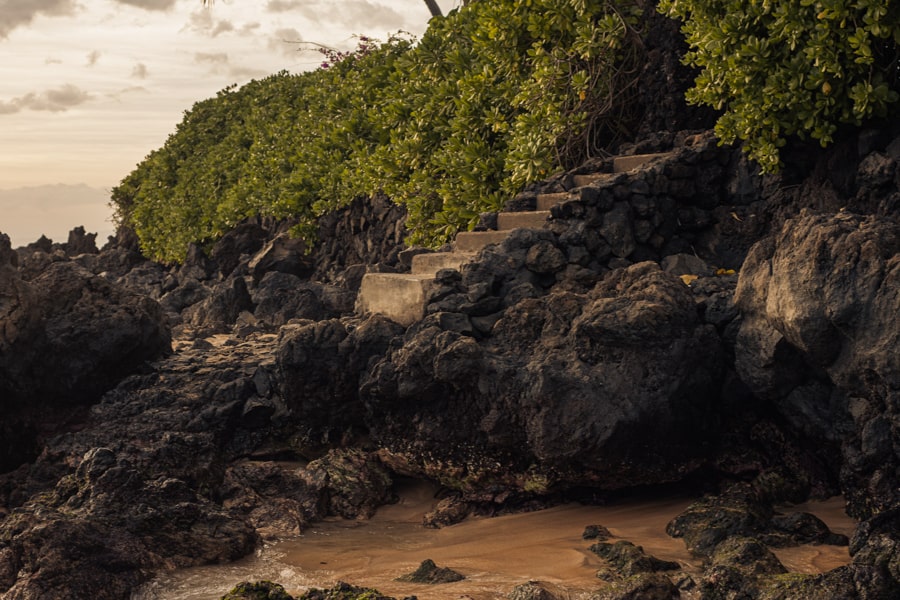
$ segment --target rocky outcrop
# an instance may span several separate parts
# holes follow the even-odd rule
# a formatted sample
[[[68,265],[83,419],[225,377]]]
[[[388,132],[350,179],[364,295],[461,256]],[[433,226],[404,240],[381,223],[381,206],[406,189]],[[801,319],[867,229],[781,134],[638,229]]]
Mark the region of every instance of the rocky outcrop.
[[[122,598],[151,571],[233,560],[252,551],[261,536],[270,538],[297,533],[308,523],[333,513],[350,518],[370,516],[376,507],[392,500],[391,477],[374,455],[357,450],[333,451],[310,463],[273,462],[272,458],[297,458],[287,442],[297,423],[278,395],[274,371],[275,336],[255,333],[236,345],[194,344],[155,364],[150,373],[128,377],[94,406],[80,429],[47,441],[42,454],[32,465],[0,477],[0,505],[12,509],[7,517],[0,516],[0,593],[6,598],[42,598],[89,597],[101,600]]]
[[[395,468],[422,474],[438,473],[444,483],[471,491],[499,478],[524,491],[545,492],[557,484],[588,484],[607,489],[676,480],[692,469],[709,434],[722,367],[714,328],[699,321],[692,294],[680,279],[665,273],[652,263],[643,263],[610,274],[588,294],[553,292],[539,298],[524,298],[509,307],[491,329],[491,336],[479,341],[465,313],[434,313],[405,332],[403,343],[374,365],[361,386],[370,430]]]
[[[284,331],[278,348],[277,363],[281,395],[298,421],[298,431],[294,434],[310,449],[347,442],[365,432],[365,408],[359,394],[360,381],[367,371],[370,361],[380,358],[387,350],[391,342],[404,331],[400,326],[379,315],[363,321],[333,319],[302,324]]]
[[[898,505],[900,501],[895,484],[900,473],[896,433],[890,423],[896,409],[900,379],[900,364],[896,350],[900,345],[900,294],[900,224],[892,220],[851,214],[821,215],[806,213],[786,223],[779,234],[756,245],[744,265],[735,300],[744,315],[736,347],[736,368],[758,396],[771,400],[794,426],[816,439],[840,447],[843,456],[842,487],[849,500],[851,513],[863,517]]]
[[[0,403],[40,399],[41,421],[5,410],[0,445],[7,458],[0,476],[0,595],[11,598],[122,597],[151,571],[235,558],[260,540],[292,535],[326,514],[363,519],[392,499],[396,475],[424,478],[443,485],[442,500],[426,518],[429,526],[442,527],[474,514],[545,505],[573,493],[592,498],[618,488],[678,481],[713,487],[723,479],[754,480],[698,502],[669,527],[708,562],[696,577],[651,572],[660,566],[625,542],[597,545],[621,570],[595,598],[737,597],[884,598],[898,595],[896,414],[898,310],[896,194],[898,146],[865,139],[821,164],[810,180],[794,180],[801,168],[763,179],[731,148],[718,148],[712,135],[669,132],[645,137],[623,150],[630,153],[667,151],[668,158],[626,173],[602,173],[610,161],[594,161],[523,192],[510,205],[529,208],[541,191],[563,195],[543,230],[517,230],[460,268],[440,270],[429,287],[425,317],[406,328],[383,317],[353,316],[353,300],[364,273],[406,271],[417,248],[401,253],[403,214],[384,198],[361,200],[320,222],[322,243],[311,247],[286,235],[292,223],[250,218],[211,248],[193,247],[184,265],[166,266],[140,260],[136,238],[124,229],[97,255],[89,235],[76,230],[64,246],[45,239],[15,252],[0,240]],[[851,543],[852,565],[818,576],[787,575],[769,548],[791,544],[843,542],[810,514],[776,514],[772,505],[838,491],[837,482],[862,522]],[[308,597],[353,597],[370,591],[344,585]],[[177,337],[173,353],[165,357],[167,320]],[[835,211],[844,205],[879,217]],[[804,205],[832,211],[800,213]]]
[[[790,598],[820,598],[875,599],[894,597],[900,589],[896,575],[897,551],[895,514],[891,511],[862,524],[850,544],[851,564],[817,575],[790,574],[770,548],[812,544],[847,545],[847,537],[832,533],[819,519],[805,513],[777,513],[763,497],[757,483],[753,485],[742,483],[731,486],[718,495],[707,496],[692,505],[668,524],[667,532],[676,537],[683,537],[687,546],[693,553],[705,557],[704,569],[696,581],[700,598],[711,599],[744,597],[770,600]]]
[[[120,287],[94,275],[72,262],[59,262],[52,265],[42,274],[29,282],[11,282],[3,290],[16,290],[9,300],[19,309],[6,315],[4,326],[2,378],[5,398],[28,402],[52,402],[73,404],[95,399],[100,393],[143,363],[168,350],[170,338],[160,310],[153,300],[127,292]]]
[[[0,390],[0,405],[4,418],[0,431],[0,471],[10,470],[37,453],[39,432],[50,433],[83,407],[95,401],[118,381],[169,350],[170,334],[159,306],[148,298],[131,293],[70,261],[50,263],[43,272],[29,281],[22,280],[9,263],[0,269]]]
[[[402,576],[396,579],[399,581],[434,585],[459,581],[465,578],[463,575],[447,567],[439,567],[430,559],[425,559],[415,571]]]

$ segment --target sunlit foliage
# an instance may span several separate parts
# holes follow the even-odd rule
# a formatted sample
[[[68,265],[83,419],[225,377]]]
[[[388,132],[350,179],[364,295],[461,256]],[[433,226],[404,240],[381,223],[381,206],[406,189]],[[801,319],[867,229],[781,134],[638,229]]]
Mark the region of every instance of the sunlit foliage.
[[[349,203],[354,197],[383,191],[408,208],[411,241],[435,246],[448,240],[457,230],[473,227],[480,212],[499,209],[510,194],[557,169],[570,166],[616,140],[629,123],[640,45],[633,28],[640,11],[633,0],[499,0],[471,3],[443,18],[434,18],[420,42],[398,35],[383,43],[361,37],[358,51],[333,55],[326,68],[300,74],[279,73],[195,104],[162,148],[151,153],[113,192],[118,218],[134,228],[147,255],[168,262],[182,261],[189,242],[210,243],[245,217],[259,214],[298,219],[297,234],[311,236],[316,218]]]

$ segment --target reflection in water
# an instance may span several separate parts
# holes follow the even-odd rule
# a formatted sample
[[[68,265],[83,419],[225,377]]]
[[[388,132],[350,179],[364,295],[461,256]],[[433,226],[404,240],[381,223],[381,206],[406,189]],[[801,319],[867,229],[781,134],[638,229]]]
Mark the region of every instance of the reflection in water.
[[[689,572],[697,573],[700,562],[688,554],[682,541],[667,537],[664,526],[691,502],[685,498],[627,502],[620,505],[594,506],[566,505],[535,512],[489,518],[473,518],[452,527],[436,530],[422,528],[422,517],[434,504],[434,488],[421,484],[402,491],[400,503],[384,507],[369,521],[328,520],[307,530],[302,536],[263,547],[256,555],[228,565],[181,570],[158,578],[133,596],[133,600],[216,600],[241,580],[270,580],[279,582],[295,595],[311,587],[328,587],[338,581],[374,587],[389,595],[400,597],[415,595],[424,600],[458,599],[467,596],[475,600],[493,600],[503,596],[516,585],[531,580],[542,581],[572,600],[583,598],[601,585],[595,574],[602,565],[581,535],[587,524],[605,525],[617,539],[628,539],[658,558],[677,561]],[[804,572],[820,572],[849,562],[848,549],[828,546],[810,546],[775,551],[789,569]],[[435,586],[397,582],[393,579],[414,569],[426,558],[465,574],[465,581]],[[843,515],[841,499],[791,508],[815,513],[839,533],[852,533],[853,521]]]

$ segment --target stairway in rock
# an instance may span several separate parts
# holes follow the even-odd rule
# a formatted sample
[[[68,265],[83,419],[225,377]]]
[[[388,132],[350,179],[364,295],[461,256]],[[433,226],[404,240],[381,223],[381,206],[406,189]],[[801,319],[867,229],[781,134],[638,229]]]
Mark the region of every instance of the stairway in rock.
[[[570,198],[573,191],[606,178],[610,178],[642,167],[649,162],[669,156],[668,153],[614,156],[611,172],[574,175],[572,190],[565,192],[538,194],[534,211],[500,212],[497,216],[497,229],[489,231],[458,232],[451,252],[435,252],[415,255],[412,260],[410,273],[367,273],[363,278],[357,299],[356,312],[362,314],[381,314],[402,325],[407,326],[423,318],[425,313],[427,295],[437,273],[442,269],[457,269],[476,258],[479,251],[488,245],[502,242],[512,230],[521,228],[540,229],[546,224],[553,206]]]

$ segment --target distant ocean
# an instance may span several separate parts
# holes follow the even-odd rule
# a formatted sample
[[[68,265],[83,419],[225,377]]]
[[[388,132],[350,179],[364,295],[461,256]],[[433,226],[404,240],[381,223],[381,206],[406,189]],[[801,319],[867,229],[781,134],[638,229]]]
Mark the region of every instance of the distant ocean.
[[[109,190],[85,185],[74,185],[57,184],[9,189],[0,189],[0,231],[9,236],[13,247],[23,246],[35,241],[44,235],[56,242],[63,243],[67,241],[69,231],[78,226],[84,226],[87,233],[97,233],[97,247],[102,247],[113,233],[112,210],[109,205]]]

